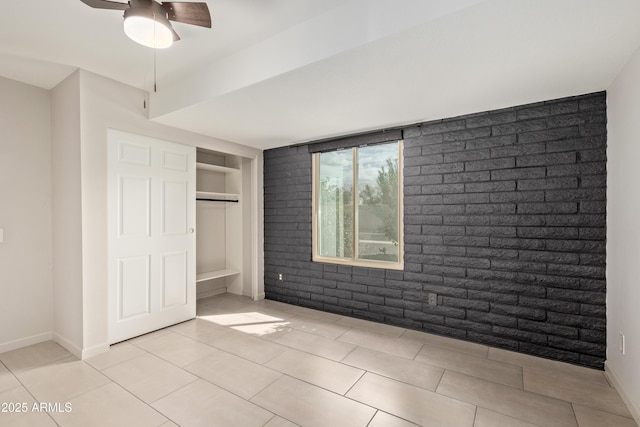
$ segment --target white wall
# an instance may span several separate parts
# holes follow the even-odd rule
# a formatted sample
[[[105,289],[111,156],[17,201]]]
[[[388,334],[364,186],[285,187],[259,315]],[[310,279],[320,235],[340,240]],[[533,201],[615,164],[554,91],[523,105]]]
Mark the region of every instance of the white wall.
[[[80,107],[79,72],[75,72],[52,90],[52,153],[51,157],[53,198],[53,273],[54,293],[53,297],[54,317],[54,330],[57,340],[78,357],[83,346],[82,327],[82,268],[81,189],[80,150]]]
[[[609,89],[608,94],[607,233],[607,355],[606,370],[613,379],[635,418],[640,422],[640,271],[638,267],[640,260],[640,67],[640,51],[637,51]],[[624,356],[619,349],[620,332],[624,334],[626,347]]]
[[[52,303],[52,262],[51,247],[52,241],[50,141],[50,95],[48,91],[0,77],[0,228],[4,228],[4,243],[0,243],[0,353],[51,338],[53,320]]]

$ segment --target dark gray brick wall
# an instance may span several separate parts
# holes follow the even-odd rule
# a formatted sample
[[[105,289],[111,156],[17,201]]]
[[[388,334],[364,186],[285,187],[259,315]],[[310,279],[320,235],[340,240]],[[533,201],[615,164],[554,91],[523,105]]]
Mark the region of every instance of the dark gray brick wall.
[[[311,262],[311,145],[305,145],[269,150],[264,152],[265,240],[265,289],[267,298],[332,312],[420,330],[601,369],[605,358],[606,338],[605,298],[606,152],[606,93],[597,93],[419,124],[401,129],[405,146],[404,190],[405,221],[405,270],[401,271],[360,268]],[[427,293],[438,293],[438,306],[427,305]]]

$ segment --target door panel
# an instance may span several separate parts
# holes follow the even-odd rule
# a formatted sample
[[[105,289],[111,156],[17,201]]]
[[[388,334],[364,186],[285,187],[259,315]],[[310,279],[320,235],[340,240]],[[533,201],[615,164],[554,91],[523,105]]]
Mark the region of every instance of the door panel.
[[[123,163],[127,163],[135,165],[150,166],[151,159],[150,148],[148,145],[140,145],[127,141],[122,141],[118,148],[119,156],[119,161]]]
[[[186,235],[188,226],[187,221],[188,184],[186,181],[180,182],[169,182],[165,181],[163,184],[162,207],[162,231],[163,235]]]
[[[118,320],[124,320],[132,317],[149,314],[150,308],[150,285],[149,256],[138,256],[119,259],[118,290],[120,297],[120,309],[118,315]]]
[[[186,303],[186,293],[185,293],[187,277],[187,252],[171,253],[163,255],[163,300],[162,309]]]
[[[162,166],[164,169],[180,171],[188,171],[188,157],[183,153],[171,151],[163,150],[162,153]]]
[[[113,130],[109,130],[109,179],[109,341],[113,343],[156,330],[195,317],[195,223],[195,148],[156,139]]]
[[[149,236],[151,223],[150,212],[150,181],[149,177],[139,176],[121,176],[119,179],[119,190],[118,211],[119,237],[121,238]]]

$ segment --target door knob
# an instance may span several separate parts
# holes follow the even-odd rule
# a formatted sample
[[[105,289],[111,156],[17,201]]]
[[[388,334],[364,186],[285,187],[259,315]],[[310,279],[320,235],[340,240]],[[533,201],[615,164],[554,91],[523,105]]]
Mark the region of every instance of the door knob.
[[[188,228],[190,229],[188,230],[190,234],[191,232],[191,234],[195,232],[195,229],[193,228]]]

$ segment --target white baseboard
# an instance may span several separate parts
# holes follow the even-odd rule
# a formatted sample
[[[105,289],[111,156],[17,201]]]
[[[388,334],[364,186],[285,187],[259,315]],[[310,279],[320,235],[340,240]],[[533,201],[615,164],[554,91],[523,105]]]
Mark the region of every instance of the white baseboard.
[[[227,293],[227,289],[226,287],[222,287],[222,288],[215,289],[207,291],[197,293],[196,298],[197,300],[206,298],[222,294]]]
[[[59,344],[79,359],[84,360],[89,358],[103,353],[109,351],[110,346],[106,343],[102,344],[89,348],[80,348],[67,339],[56,333],[53,333],[53,340]]]
[[[254,301],[260,301],[265,299],[266,295],[264,292],[259,294],[254,298]]]
[[[110,347],[109,343],[104,343],[87,349],[83,349],[82,354],[82,360],[84,360],[98,355],[109,351]]]
[[[2,353],[14,350],[43,342],[53,340],[53,332],[46,332],[43,333],[20,339],[4,343],[0,343],[0,353]]]
[[[53,341],[59,344],[76,357],[83,360],[108,351],[110,347],[107,343],[101,344],[88,349],[81,349],[67,339],[54,332],[47,332],[45,333],[39,334],[4,343],[0,343],[0,353],[2,353],[18,349],[43,342],[49,341]]]
[[[622,386],[620,382],[614,373],[609,367],[609,365],[605,361],[605,374],[607,378],[617,391],[623,400],[630,412],[636,423],[640,425],[640,409],[635,404],[629,397]]]
[[[64,337],[63,337],[57,333],[53,333],[53,341],[54,341],[63,347],[72,354],[79,359],[81,359],[82,353],[82,349],[75,345],[71,341]]]

